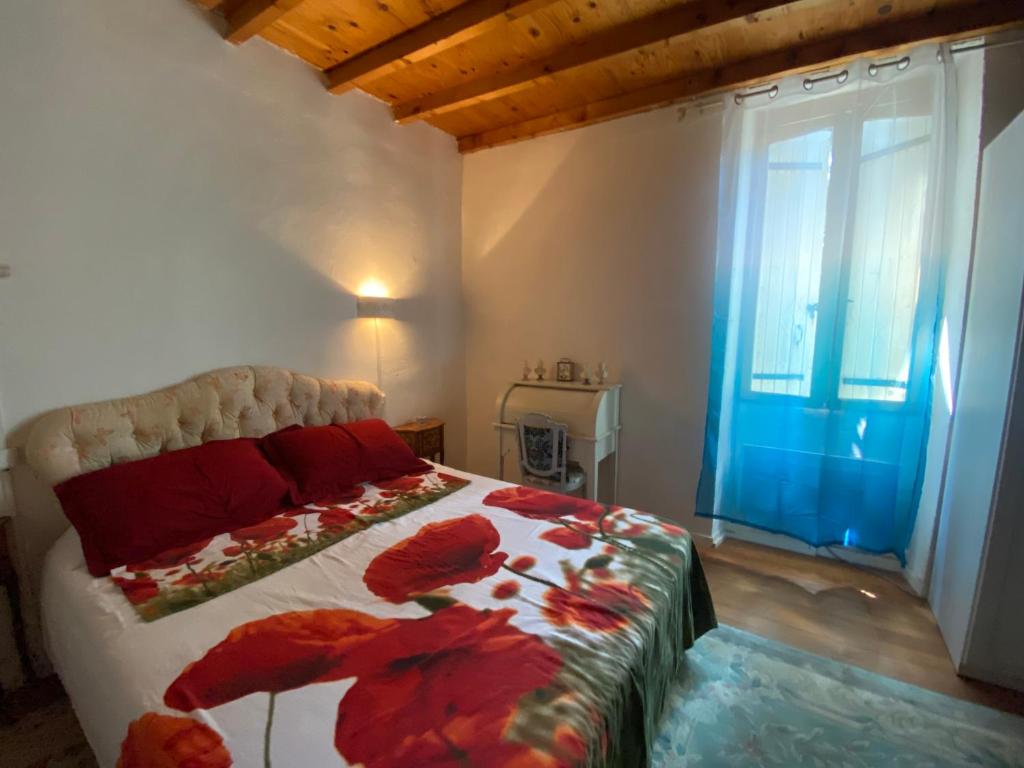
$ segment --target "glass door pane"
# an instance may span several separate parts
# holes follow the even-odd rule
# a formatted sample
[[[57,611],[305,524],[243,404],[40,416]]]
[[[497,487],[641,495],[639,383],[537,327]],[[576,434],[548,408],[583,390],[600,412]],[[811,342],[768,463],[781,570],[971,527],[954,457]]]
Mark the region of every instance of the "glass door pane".
[[[758,271],[749,388],[756,393],[809,397],[812,389],[816,333],[818,325],[823,253],[832,150],[832,130],[824,129],[772,143],[768,147],[760,254]]]
[[[929,162],[931,120],[927,115],[869,120],[864,122],[855,203],[839,387],[840,399],[905,402],[910,371],[920,275]]]

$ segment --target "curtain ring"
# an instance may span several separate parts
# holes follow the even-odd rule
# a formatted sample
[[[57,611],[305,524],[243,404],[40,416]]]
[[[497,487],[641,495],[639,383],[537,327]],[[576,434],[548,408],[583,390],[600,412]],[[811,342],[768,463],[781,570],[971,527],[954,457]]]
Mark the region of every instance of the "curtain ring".
[[[904,56],[898,59],[878,64],[873,62],[869,64],[868,71],[869,76],[873,77],[877,75],[880,70],[887,67],[894,67],[899,71],[904,71],[909,67],[911,60],[909,56]],[[941,50],[938,55],[941,62]]]
[[[846,82],[849,76],[848,70],[845,69],[837,73],[826,75],[815,78],[808,77],[803,80],[803,88],[807,91],[812,91],[814,86],[818,83],[830,80],[835,80],[837,84],[841,85]]]
[[[777,85],[773,85],[771,86],[760,90],[752,91],[745,93],[736,93],[734,96],[734,104],[741,105],[746,99],[761,95],[767,95],[770,100],[776,98],[779,93],[779,89]]]

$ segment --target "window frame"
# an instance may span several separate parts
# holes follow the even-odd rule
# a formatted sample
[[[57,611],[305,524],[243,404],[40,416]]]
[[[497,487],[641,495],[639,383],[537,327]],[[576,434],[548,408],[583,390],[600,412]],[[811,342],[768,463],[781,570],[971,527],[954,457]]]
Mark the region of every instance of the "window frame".
[[[852,265],[853,234],[859,213],[855,204],[861,174],[863,131],[875,105],[860,90],[849,93],[834,93],[821,99],[828,104],[818,116],[808,116],[807,102],[777,107],[755,114],[748,146],[749,168],[746,192],[749,196],[740,298],[740,338],[737,393],[742,400],[754,403],[812,410],[843,410],[849,405],[857,408],[894,412],[916,405],[923,388],[916,371],[929,361],[920,341],[924,327],[934,322],[934,312],[916,302],[909,346],[910,356],[906,397],[901,401],[866,398],[839,397]],[[816,323],[809,396],[754,391],[753,387],[753,356],[760,271],[762,264],[769,150],[772,144],[823,129],[832,130],[832,162],[826,196],[818,317]],[[930,282],[939,278],[924,255],[930,245],[926,234],[923,242],[918,296],[927,295]],[[899,108],[914,102],[894,102],[892,116],[911,116],[923,114],[919,110]],[[927,178],[925,216],[934,207],[934,179]],[[930,152],[936,152],[935,136],[931,133]],[[836,296],[834,301],[823,298]]]

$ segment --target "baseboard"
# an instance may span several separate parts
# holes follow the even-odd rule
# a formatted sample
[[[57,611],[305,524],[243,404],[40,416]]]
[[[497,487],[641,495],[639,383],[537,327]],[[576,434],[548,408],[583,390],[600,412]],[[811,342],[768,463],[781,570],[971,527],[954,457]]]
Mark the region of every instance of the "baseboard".
[[[774,534],[734,523],[726,523],[723,527],[723,538],[733,538],[806,555],[839,560],[870,568],[901,573],[903,569],[897,559],[891,555],[876,555],[849,548],[839,546],[830,548],[838,554],[834,554],[824,547],[813,547],[798,540],[778,534]],[[917,589],[916,585],[911,584],[912,588]]]
[[[903,569],[903,574],[904,578],[915,594],[922,597],[926,597],[927,585],[924,575],[914,573],[908,569]]]
[[[1019,691],[1024,692],[1024,674],[1011,670],[1003,669],[993,670],[981,665],[973,664],[968,662],[961,665],[957,673],[964,677]]]

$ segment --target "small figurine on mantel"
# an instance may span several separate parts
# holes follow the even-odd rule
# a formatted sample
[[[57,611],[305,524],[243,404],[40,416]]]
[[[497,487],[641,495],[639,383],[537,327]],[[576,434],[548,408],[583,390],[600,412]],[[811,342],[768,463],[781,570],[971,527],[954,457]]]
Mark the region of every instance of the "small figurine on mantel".
[[[609,372],[605,361],[599,362],[596,370],[597,382],[599,385],[603,385],[607,383]]]
[[[591,375],[589,369],[583,364],[580,375],[582,384],[589,386],[591,383]]]
[[[530,376],[531,370],[529,362],[525,359],[524,361],[522,373],[522,381],[530,381]]]
[[[537,377],[537,381],[544,381],[546,371],[543,360],[539,359],[535,368],[534,367],[534,371]]]

